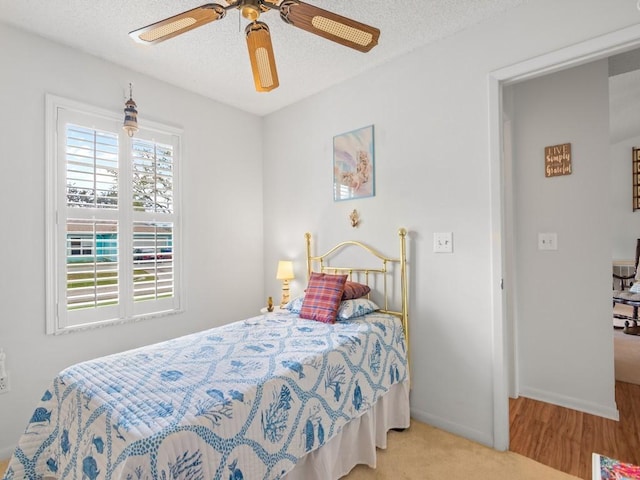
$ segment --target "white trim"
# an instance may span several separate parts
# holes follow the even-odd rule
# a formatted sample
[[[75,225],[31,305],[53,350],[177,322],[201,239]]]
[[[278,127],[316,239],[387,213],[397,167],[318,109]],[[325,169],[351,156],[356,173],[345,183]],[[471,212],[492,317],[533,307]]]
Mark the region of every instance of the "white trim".
[[[119,122],[123,122],[123,114],[74,100],[48,93],[45,96],[46,106],[64,107],[66,110],[73,111],[85,114],[89,112],[93,115],[105,118],[103,119]],[[183,132],[181,128],[145,119],[144,124],[144,130],[166,134],[181,136]]]
[[[57,144],[57,97],[47,94],[45,98],[45,202],[45,256],[46,260],[45,271],[45,313],[46,325],[45,330],[47,334],[52,334],[56,331],[57,311],[57,298],[58,294],[55,288],[57,283],[55,279],[56,271],[50,263],[49,259],[54,258],[57,217],[55,194],[55,189],[51,188],[56,174],[54,161]]]
[[[17,446],[17,445],[10,447],[0,448],[0,458],[5,459],[10,459],[14,453]]]
[[[491,250],[492,321],[493,343],[492,363],[493,368],[494,418],[494,448],[501,450],[508,449],[509,436],[508,409],[508,393],[507,359],[504,346],[506,341],[513,341],[506,336],[506,321],[502,298],[502,292],[499,287],[503,277],[505,228],[504,221],[504,191],[502,139],[502,86],[511,84],[551,73],[627,51],[640,46],[640,25],[634,25],[629,27],[613,32],[490,72],[488,77],[489,115],[489,143],[491,190],[490,194],[491,202],[490,230],[492,235]],[[609,418],[617,416],[617,411],[604,408],[599,410]]]
[[[55,335],[65,335],[73,332],[82,331],[106,327],[113,325],[120,325],[139,322],[159,318],[166,317],[177,314],[183,313],[184,309],[174,309],[174,310],[163,312],[156,312],[151,315],[138,315],[125,319],[118,319],[99,322],[95,322],[87,324],[69,326],[61,330],[54,332]]]
[[[487,446],[492,446],[492,441],[491,434],[483,430],[478,430],[459,423],[453,422],[440,416],[430,414],[418,409],[411,408],[411,418],[429,425],[459,436]]]
[[[527,398],[561,406],[567,408],[606,418],[617,421],[619,420],[619,413],[615,404],[607,407],[600,404],[585,401],[581,399],[566,396],[555,393],[527,387],[524,387],[520,393]]]
[[[498,450],[507,450],[509,446],[509,422],[508,381],[505,348],[506,338],[504,326],[503,265],[504,248],[502,230],[504,224],[503,217],[503,176],[501,159],[502,155],[502,118],[501,87],[497,79],[489,77],[489,119],[490,133],[489,144],[490,158],[492,163],[490,171],[491,179],[491,209],[490,213],[491,233],[491,309],[493,318],[492,327],[493,414],[494,418],[493,447]],[[498,152],[499,162],[496,169],[493,163],[493,155]],[[500,128],[491,128],[496,124]]]
[[[494,71],[489,74],[504,85],[508,85],[559,71],[601,59],[636,48],[640,45],[640,24],[629,27],[576,44]]]
[[[97,124],[104,122],[112,124],[107,130],[117,132],[127,140],[120,142],[120,158],[128,158],[131,150],[131,140],[120,132],[119,127],[122,121],[122,114],[47,93],[45,99],[45,174],[46,270],[45,274],[46,290],[46,334],[57,334],[138,320],[180,312],[184,307],[183,295],[185,290],[182,284],[181,221],[181,155],[180,151],[182,129],[146,120],[138,133],[140,138],[156,143],[171,144],[174,148],[174,196],[173,200],[174,212],[166,217],[166,221],[173,222],[174,262],[174,296],[171,300],[163,299],[153,302],[158,311],[148,312],[133,307],[133,299],[128,306],[122,302],[118,308],[125,309],[127,318],[120,312],[107,319],[84,322],[79,314],[77,323],[61,322],[59,310],[62,303],[59,286],[66,282],[66,273],[59,270],[56,246],[61,240],[60,235],[58,206],[62,200],[58,197],[65,194],[64,182],[60,183],[64,176],[64,168],[58,161],[60,115],[82,116]],[[126,205],[127,199],[131,198],[131,187],[120,185],[121,205]],[[132,223],[134,215],[130,212],[119,219],[128,225]],[[126,292],[132,291],[131,282],[123,281],[120,290]],[[126,251],[131,250],[131,242],[127,238],[121,246]],[[157,217],[153,215],[150,220],[165,221],[163,214]],[[130,170],[129,162],[124,162],[125,166],[121,172],[126,173]],[[126,301],[128,293],[119,296]],[[121,175],[120,180],[131,177]],[[96,128],[105,129],[104,124]],[[81,216],[84,212],[75,212]],[[104,307],[105,311],[113,307]]]

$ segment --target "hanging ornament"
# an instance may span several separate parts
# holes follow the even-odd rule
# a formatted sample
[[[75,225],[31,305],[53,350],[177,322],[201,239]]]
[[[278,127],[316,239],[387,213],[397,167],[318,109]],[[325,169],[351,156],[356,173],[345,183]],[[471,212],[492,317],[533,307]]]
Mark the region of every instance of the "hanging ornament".
[[[124,110],[125,116],[123,128],[127,133],[129,137],[133,137],[134,133],[138,131],[137,114],[138,113],[136,108],[137,106],[135,102],[132,98],[132,86],[129,82],[129,88],[130,98],[126,101]]]

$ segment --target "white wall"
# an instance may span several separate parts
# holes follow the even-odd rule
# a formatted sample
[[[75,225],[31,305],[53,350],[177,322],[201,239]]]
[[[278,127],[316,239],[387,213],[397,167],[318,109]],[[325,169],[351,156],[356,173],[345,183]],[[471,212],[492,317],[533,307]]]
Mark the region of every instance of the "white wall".
[[[610,190],[608,64],[604,59],[513,86],[512,106],[514,219],[517,304],[516,308],[519,393],[525,396],[605,416],[618,417],[615,404],[610,289],[612,239],[610,216],[611,194]],[[571,142],[572,171],[570,175],[546,178],[544,172],[544,147]],[[556,232],[558,239],[558,249],[553,251],[538,250],[539,232]]]
[[[261,119],[173,87],[98,59],[0,24],[0,144],[0,161],[3,183],[0,193],[3,214],[0,241],[2,268],[0,275],[0,345],[6,352],[11,391],[0,396],[0,458],[8,458],[25,428],[35,405],[55,373],[75,362],[161,340],[257,314],[264,302],[263,261]],[[129,82],[133,83],[141,125],[147,119],[183,127],[183,210],[185,259],[183,276],[188,288],[185,313],[174,316],[59,336],[45,336],[44,254],[45,248],[44,187],[45,135],[45,93],[51,93],[119,112],[124,108],[124,92]]]
[[[487,444],[494,443],[490,245],[490,183],[488,149],[487,74],[493,70],[640,22],[635,2],[627,0],[538,0],[384,65],[375,70],[263,119],[262,144],[247,139],[260,137],[261,120],[102,61],[0,26],[0,52],[2,68],[0,95],[0,159],[6,180],[0,195],[5,206],[5,231],[20,232],[20,238],[2,234],[3,272],[0,276],[0,345],[7,350],[12,392],[0,396],[0,457],[6,457],[25,425],[34,403],[55,371],[75,361],[151,342],[251,314],[264,303],[264,295],[279,295],[280,285],[274,277],[278,258],[294,258],[298,277],[292,284],[292,294],[304,288],[304,231],[315,234],[319,251],[346,237],[369,240],[391,254],[397,251],[397,227],[409,228],[413,380],[412,404],[414,417]],[[188,251],[184,274],[189,286],[188,311],[178,317],[56,337],[44,336],[44,194],[44,93],[49,92],[117,110],[122,109],[122,93],[129,81],[133,82],[141,116],[182,126],[185,131],[185,239]],[[332,136],[373,123],[376,129],[376,197],[336,203],[332,199]],[[432,254],[433,232],[454,232],[454,254]],[[355,207],[361,214],[362,226],[352,230],[347,215]],[[594,367],[591,355],[582,364],[587,371]],[[604,387],[598,378],[590,380],[597,391]],[[570,384],[584,379],[574,376],[562,379]]]
[[[307,229],[318,236],[319,252],[345,237],[372,241],[391,253],[396,251],[396,229],[402,225],[410,230],[409,243],[411,297],[410,304],[413,370],[412,411],[415,418],[490,445],[494,441],[491,291],[491,238],[490,201],[491,187],[488,136],[488,74],[492,71],[639,22],[635,2],[614,1],[543,0],[529,3],[442,41],[417,50],[375,70],[267,117],[264,130],[265,212],[265,282],[268,291],[276,291],[278,283],[268,271],[281,255],[293,255],[300,278],[304,275],[303,252],[299,246]],[[376,132],[376,196],[368,199],[334,203],[332,199],[332,136],[372,123]],[[572,341],[564,345],[568,354],[581,358],[583,371],[602,371],[596,357]],[[432,233],[449,231],[454,233],[454,254],[433,254]],[[583,401],[602,403],[602,390],[609,390],[614,380],[600,376],[589,379],[591,386]],[[566,375],[561,380],[579,391],[585,390],[583,375]],[[356,207],[361,214],[362,226],[355,230],[348,224],[348,213]],[[611,349],[611,339],[605,335],[596,341],[604,350]],[[296,280],[291,288],[300,292],[304,284]]]
[[[636,238],[640,238],[640,211],[633,211],[632,204],[632,147],[640,147],[640,70],[637,66],[638,49],[627,54],[616,56],[610,62],[610,72],[616,73],[609,78],[610,112],[610,137],[611,199],[611,210],[613,241],[613,260],[633,261],[635,257]],[[629,70],[632,66],[632,61],[636,62],[635,69]]]
[[[640,211],[633,211],[632,204],[632,148],[640,146],[640,134],[610,145],[609,163],[611,170],[610,180],[611,194],[611,215],[613,242],[612,260],[633,261],[635,257],[636,239],[640,238]],[[640,101],[637,105],[640,109]],[[640,133],[640,123],[638,129]]]

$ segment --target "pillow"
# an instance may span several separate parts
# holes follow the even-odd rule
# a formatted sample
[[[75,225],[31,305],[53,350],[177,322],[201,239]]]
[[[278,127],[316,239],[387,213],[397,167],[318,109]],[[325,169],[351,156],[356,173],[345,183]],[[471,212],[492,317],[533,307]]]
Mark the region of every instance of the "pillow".
[[[299,314],[301,310],[303,301],[304,300],[304,296],[300,296],[293,299],[284,306],[284,308],[292,312],[292,313]]]
[[[346,281],[342,298],[342,300],[356,299],[364,296],[368,294],[371,290],[368,285],[362,284],[355,282],[350,281]]]
[[[335,323],[337,312],[343,293],[347,275],[335,275],[312,272],[310,278],[302,304],[302,307],[299,315],[302,318],[328,323]]]
[[[342,297],[342,301],[352,299],[360,298],[368,294],[371,290],[368,285],[350,281],[346,281]],[[302,306],[304,295],[294,298],[283,307],[293,313],[299,314]]]
[[[353,299],[342,301],[337,312],[337,320],[339,321],[359,317],[378,310],[380,308],[372,301],[365,298],[359,298],[357,299]]]
[[[379,310],[379,307],[371,300],[364,298],[359,298],[341,301],[338,309],[336,321],[346,320],[367,314]],[[300,296],[295,298],[285,305],[284,308],[295,314],[299,314],[301,310],[304,296]]]
[[[636,282],[629,288],[630,293],[640,293],[640,282]]]

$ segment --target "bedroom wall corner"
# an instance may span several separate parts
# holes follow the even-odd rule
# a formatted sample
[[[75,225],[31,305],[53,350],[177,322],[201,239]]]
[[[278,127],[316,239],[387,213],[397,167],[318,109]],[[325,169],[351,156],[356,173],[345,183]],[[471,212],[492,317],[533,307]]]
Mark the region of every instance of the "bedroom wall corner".
[[[35,406],[55,373],[76,362],[159,341],[255,315],[263,303],[263,239],[261,118],[221,104],[4,24],[0,24],[0,44],[12,47],[0,49],[0,63],[11,67],[3,69],[0,96],[0,142],[3,147],[2,162],[4,185],[0,192],[3,206],[3,234],[0,240],[3,253],[3,272],[0,276],[0,344],[7,353],[7,369],[11,377],[11,391],[0,396],[0,459],[9,455],[26,427]],[[140,125],[147,119],[182,128],[182,208],[184,258],[182,272],[187,290],[182,314],[54,336],[45,335],[44,301],[45,249],[44,185],[45,179],[45,94],[49,93],[117,112],[124,109],[124,87],[132,81]]]
[[[638,22],[640,17],[633,3],[604,4],[596,0],[557,2],[546,0],[528,3],[452,36],[413,51],[378,68],[266,117],[264,135],[265,193],[265,270],[286,252],[296,262],[297,278],[291,289],[300,294],[305,287],[303,232],[312,231],[320,251],[343,239],[372,240],[393,253],[396,227],[404,226],[411,232],[410,273],[410,318],[414,372],[412,379],[412,412],[430,423],[493,446],[496,436],[494,430],[493,330],[491,280],[491,178],[489,170],[487,77],[490,72]],[[369,124],[375,124],[376,164],[376,196],[352,201],[333,202],[332,140],[335,135]],[[433,253],[433,233],[453,232],[454,254]],[[356,207],[363,222],[356,230],[349,225],[347,214]],[[279,283],[268,275],[264,277],[268,290],[276,290]],[[579,14],[581,22],[572,21]]]

